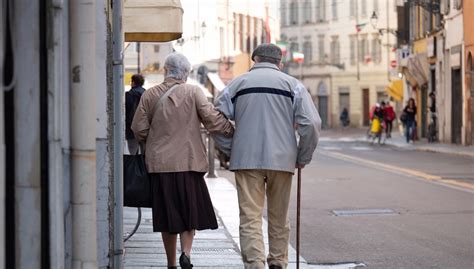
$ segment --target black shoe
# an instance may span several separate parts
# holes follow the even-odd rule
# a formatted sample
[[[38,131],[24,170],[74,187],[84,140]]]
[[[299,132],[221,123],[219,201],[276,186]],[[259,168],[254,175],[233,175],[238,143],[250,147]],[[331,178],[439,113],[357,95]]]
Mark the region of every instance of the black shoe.
[[[282,269],[282,267],[277,265],[269,265],[269,269]]]
[[[189,269],[193,267],[193,266],[190,261],[190,258],[184,253],[186,252],[182,252],[182,253],[179,259],[180,267],[185,269]]]

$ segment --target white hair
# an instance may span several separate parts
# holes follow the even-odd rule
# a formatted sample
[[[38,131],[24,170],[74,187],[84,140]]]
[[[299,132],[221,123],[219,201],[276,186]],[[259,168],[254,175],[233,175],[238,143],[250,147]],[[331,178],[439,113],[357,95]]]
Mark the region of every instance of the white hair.
[[[191,66],[188,60],[183,54],[179,53],[173,52],[166,57],[165,61],[164,68],[166,68],[166,72],[165,77],[171,77],[179,80],[183,80],[186,81],[188,76],[190,72]]]

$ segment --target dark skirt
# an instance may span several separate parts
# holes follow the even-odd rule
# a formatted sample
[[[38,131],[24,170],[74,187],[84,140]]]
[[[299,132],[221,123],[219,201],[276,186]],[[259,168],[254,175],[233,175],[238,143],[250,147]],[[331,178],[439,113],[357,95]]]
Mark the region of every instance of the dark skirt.
[[[168,232],[174,234],[192,230],[218,229],[216,217],[204,177],[204,172],[190,172],[151,173],[152,203],[153,227],[153,232]]]

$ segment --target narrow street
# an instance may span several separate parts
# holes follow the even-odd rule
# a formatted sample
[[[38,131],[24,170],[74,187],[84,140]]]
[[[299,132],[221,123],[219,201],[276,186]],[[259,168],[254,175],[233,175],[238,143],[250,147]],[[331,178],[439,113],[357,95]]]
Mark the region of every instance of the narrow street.
[[[301,222],[301,242],[302,256],[311,264],[335,264],[349,262],[362,262],[369,268],[474,268],[474,158],[437,153],[421,152],[384,145],[371,145],[359,142],[343,142],[337,141],[321,141],[312,163],[303,170]],[[292,204],[290,210],[292,229],[292,245],[296,246],[295,236],[296,226],[296,179],[293,186]]]

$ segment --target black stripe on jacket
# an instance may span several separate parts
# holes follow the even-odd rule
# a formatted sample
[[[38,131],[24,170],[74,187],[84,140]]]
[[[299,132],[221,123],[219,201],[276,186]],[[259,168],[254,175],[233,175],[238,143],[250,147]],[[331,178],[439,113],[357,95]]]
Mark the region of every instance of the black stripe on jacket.
[[[290,98],[293,103],[293,101],[294,97],[292,93],[288,91],[278,89],[261,87],[256,87],[254,88],[250,88],[244,89],[236,93],[236,95],[232,98],[231,99],[232,103],[235,103],[238,97],[243,95],[255,93],[261,93],[272,94],[281,95]]]

